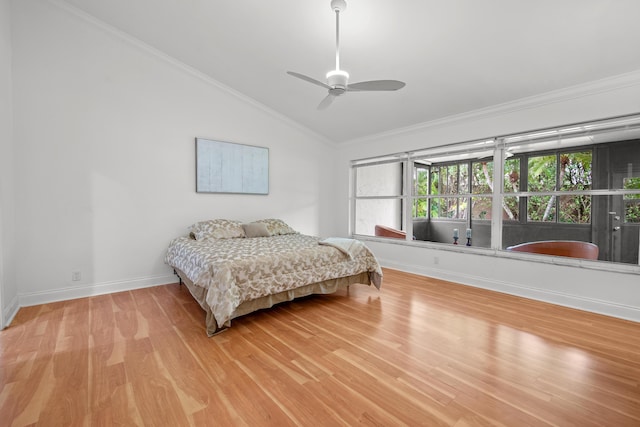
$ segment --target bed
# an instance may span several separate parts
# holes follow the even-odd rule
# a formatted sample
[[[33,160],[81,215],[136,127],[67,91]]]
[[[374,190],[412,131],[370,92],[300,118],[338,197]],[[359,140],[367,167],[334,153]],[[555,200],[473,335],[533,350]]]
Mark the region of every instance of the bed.
[[[210,337],[229,327],[232,319],[278,303],[313,294],[328,294],[357,283],[376,286],[380,290],[382,278],[382,271],[374,255],[362,242],[351,239],[331,238],[323,239],[298,233],[280,219],[267,219],[245,224],[238,221],[218,219],[199,222],[190,227],[190,234],[173,239],[169,245],[165,261],[176,273],[195,299],[206,313],[206,330]]]

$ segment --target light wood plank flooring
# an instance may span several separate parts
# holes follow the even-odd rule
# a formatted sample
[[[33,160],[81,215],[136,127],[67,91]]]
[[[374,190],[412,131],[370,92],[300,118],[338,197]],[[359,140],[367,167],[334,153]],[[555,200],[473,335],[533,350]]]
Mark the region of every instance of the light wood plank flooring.
[[[639,324],[386,269],[382,290],[357,285],[333,295],[311,297],[234,319],[230,330],[208,339],[204,329],[204,314],[185,288],[175,284],[20,309],[11,326],[0,333],[0,424],[4,426],[51,425],[260,426],[317,425],[434,426],[640,426],[640,328]]]

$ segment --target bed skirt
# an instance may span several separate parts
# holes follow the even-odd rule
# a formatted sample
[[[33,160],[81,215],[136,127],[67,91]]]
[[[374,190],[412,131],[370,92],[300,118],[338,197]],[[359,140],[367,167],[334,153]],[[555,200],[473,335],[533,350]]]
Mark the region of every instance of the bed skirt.
[[[371,281],[370,272],[363,272],[356,275],[327,280],[302,286],[301,287],[270,295],[241,303],[232,314],[231,319],[239,317],[261,309],[269,308],[276,304],[283,302],[292,300],[314,294],[330,294],[354,284],[359,284],[370,285]],[[174,267],[176,273],[194,298],[206,313],[206,332],[209,337],[221,332],[230,326],[230,320],[220,327],[217,323],[210,308],[207,304],[205,300],[207,289],[196,285],[187,277],[185,273]]]

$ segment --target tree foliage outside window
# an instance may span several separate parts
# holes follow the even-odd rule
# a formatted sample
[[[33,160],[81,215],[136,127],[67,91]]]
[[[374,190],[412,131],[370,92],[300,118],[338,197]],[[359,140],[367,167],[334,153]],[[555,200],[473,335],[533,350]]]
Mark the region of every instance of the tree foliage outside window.
[[[625,223],[640,223],[640,194],[627,194],[624,196],[625,212],[624,219]],[[623,184],[623,189],[630,190],[640,190],[640,177],[631,177],[629,178],[625,178]]]
[[[584,190],[590,190],[592,187],[592,151],[565,153],[559,155],[560,163],[560,176],[561,190],[575,191]],[[559,197],[559,221],[565,223],[588,224],[591,222],[591,196],[585,195],[568,195]]]
[[[414,170],[415,196],[424,196],[428,195],[429,173],[428,167],[416,166]],[[426,198],[414,198],[413,214],[412,212],[414,218],[423,218],[427,216],[427,207],[428,203]]]
[[[472,164],[472,194],[493,194],[493,184],[494,166],[493,161],[477,161]],[[473,197],[472,202],[473,207],[472,209],[473,219],[491,219],[493,198],[489,197]],[[518,210],[517,205],[510,200],[508,204],[505,199],[502,204],[504,219],[517,219],[517,214]]]
[[[429,176],[428,175],[429,171],[427,167],[417,167],[414,169],[415,173],[414,179],[415,183],[415,195],[420,196],[426,196],[428,193],[428,180]]]
[[[493,167],[493,161],[484,161],[482,162],[474,162],[472,165],[472,193],[477,194],[490,194],[492,191]]]
[[[472,219],[491,219],[492,197],[451,197],[456,195],[493,194],[493,161],[472,161],[446,165],[424,166],[417,165],[414,169],[415,196],[444,196],[429,198],[415,197],[413,211],[414,217],[422,217],[456,219],[466,219],[470,214]],[[507,158],[504,163],[503,191],[505,195],[502,202],[504,220],[519,220],[520,196],[508,196],[508,194],[522,191],[521,186],[522,161],[526,162],[527,186],[524,190],[530,192],[587,191],[592,187],[591,167],[592,151],[559,153]],[[586,224],[591,223],[591,195],[537,195],[526,197],[527,203],[527,220],[533,222],[556,222]],[[630,222],[640,222],[640,196],[638,202],[629,203],[626,216]],[[635,181],[630,180],[628,185],[640,185]]]
[[[453,165],[432,166],[430,175],[431,179],[430,191],[432,195],[452,196],[460,193],[459,185],[460,181],[459,168],[460,164],[451,164]],[[464,212],[466,204],[459,204],[459,199],[456,197],[431,198],[430,209],[430,218],[444,218],[451,219],[464,217]],[[460,213],[459,207],[462,207],[463,211],[462,217]]]
[[[520,164],[520,158],[514,156],[514,158],[505,159],[504,166],[503,189],[504,193],[511,193],[520,191],[520,175],[521,171]],[[503,205],[505,209],[505,215],[503,215],[503,219],[519,220],[519,202],[520,198],[516,196],[506,196],[503,200]]]
[[[592,151],[561,153],[549,155],[535,156],[528,157],[528,192],[567,191],[573,191],[590,190],[592,185]],[[591,196],[585,195],[562,195],[558,198],[554,195],[533,195],[528,198],[527,209],[527,217],[529,221],[552,222],[556,220],[556,208],[558,212],[558,222],[582,224],[587,224],[591,222]]]
[[[469,193],[469,168],[468,163],[462,163],[457,165],[459,171],[458,190],[458,194],[465,194]]]
[[[471,192],[474,194],[491,194],[493,189],[492,181],[493,179],[493,161],[479,161],[472,163],[472,185]],[[472,197],[472,219],[491,219],[492,205],[492,198],[488,197]]]
[[[414,207],[413,211],[414,217],[425,217],[429,209],[429,217],[433,219],[468,219],[469,215],[474,219],[491,219],[491,209],[492,197],[469,197],[469,193],[478,194],[492,194],[493,161],[484,162],[462,162],[453,164],[431,166],[429,170],[418,165],[414,169],[414,176],[416,196],[425,195],[428,188],[428,195],[441,197],[423,198],[415,197],[414,202]],[[429,176],[428,185],[425,177]],[[453,197],[458,195],[463,197]]]
[[[492,205],[493,198],[489,197],[472,197],[472,219],[477,220],[486,220],[491,219]]]
[[[556,155],[528,157],[528,191],[533,192],[554,191],[556,188]],[[530,221],[537,221],[544,222],[555,221],[555,198],[552,196],[530,196],[528,200],[527,209],[527,219]]]

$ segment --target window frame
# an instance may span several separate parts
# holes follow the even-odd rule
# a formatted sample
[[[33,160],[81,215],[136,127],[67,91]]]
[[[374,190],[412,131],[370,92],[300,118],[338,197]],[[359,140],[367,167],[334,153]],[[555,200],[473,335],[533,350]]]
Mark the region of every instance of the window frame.
[[[484,221],[480,219],[473,219],[473,212],[471,206],[467,219],[455,218],[431,218],[430,203],[433,198],[451,197],[466,198],[470,204],[474,197],[492,197],[492,204],[490,248],[475,248],[471,250],[492,250],[494,254],[513,256],[502,248],[502,233],[503,223],[512,221],[502,218],[502,205],[505,197],[516,197],[520,199],[518,214],[515,223],[528,223],[527,212],[528,197],[540,195],[555,195],[556,212],[553,221],[540,224],[555,224],[583,226],[593,226],[594,218],[592,213],[589,223],[560,222],[560,217],[557,198],[562,196],[581,195],[598,196],[619,196],[632,195],[640,197],[640,189],[594,188],[594,175],[598,159],[595,147],[619,141],[640,140],[640,113],[592,121],[463,142],[438,145],[433,145],[429,148],[367,159],[353,160],[350,167],[354,168],[391,158],[403,163],[402,184],[402,195],[397,198],[402,200],[403,210],[402,220],[407,236],[407,244],[435,247],[442,249],[457,249],[446,243],[423,241],[411,241],[413,219],[427,219],[435,221]],[[427,165],[422,163],[418,166],[428,169],[427,195],[417,194],[416,185],[413,180],[414,169],[418,167],[416,161],[422,161],[432,155],[436,157],[465,153],[470,145],[484,144],[482,150],[491,149],[493,166],[493,188],[491,193],[474,194],[472,179],[473,163],[478,159],[462,159],[451,162],[433,160]],[[540,192],[524,191],[505,191],[504,184],[505,180],[504,171],[505,161],[512,156],[520,157],[519,190],[526,188],[521,181],[528,173],[528,159],[533,156],[543,155],[550,152],[556,156],[556,182],[553,190]],[[559,179],[560,154],[587,151],[591,151],[592,159],[591,172],[593,176],[590,190],[562,190],[562,184]],[[458,194],[445,196],[430,194],[432,166],[441,166],[447,164],[467,164],[469,176],[468,193],[460,194],[458,181]],[[552,142],[560,144],[569,139],[577,139],[604,135],[613,135],[613,139],[589,143],[578,142],[552,149],[545,149],[545,143]],[[373,236],[355,234],[356,200],[362,199],[351,192],[350,233],[353,237],[366,239]],[[413,210],[418,199],[426,199],[428,203],[425,216],[413,216]],[[605,262],[614,268],[630,265],[611,262]],[[513,152],[518,146],[525,146],[525,150]],[[640,221],[630,224],[640,226]],[[459,217],[459,205],[456,210]],[[527,203],[523,203],[523,196]]]
[[[409,180],[407,176],[407,156],[404,152],[390,156],[385,156],[381,158],[373,158],[360,160],[351,162],[351,172],[350,176],[351,182],[350,186],[351,190],[349,235],[355,236],[356,224],[357,221],[356,214],[357,201],[361,200],[400,200],[400,209],[399,216],[401,224],[401,228],[411,227],[411,221],[407,221],[406,213],[407,199],[406,191]],[[357,173],[359,168],[391,164],[399,163],[401,173],[400,190],[400,194],[391,196],[382,196],[378,195],[374,196],[358,195],[358,184]],[[408,231],[406,235],[410,235]]]

